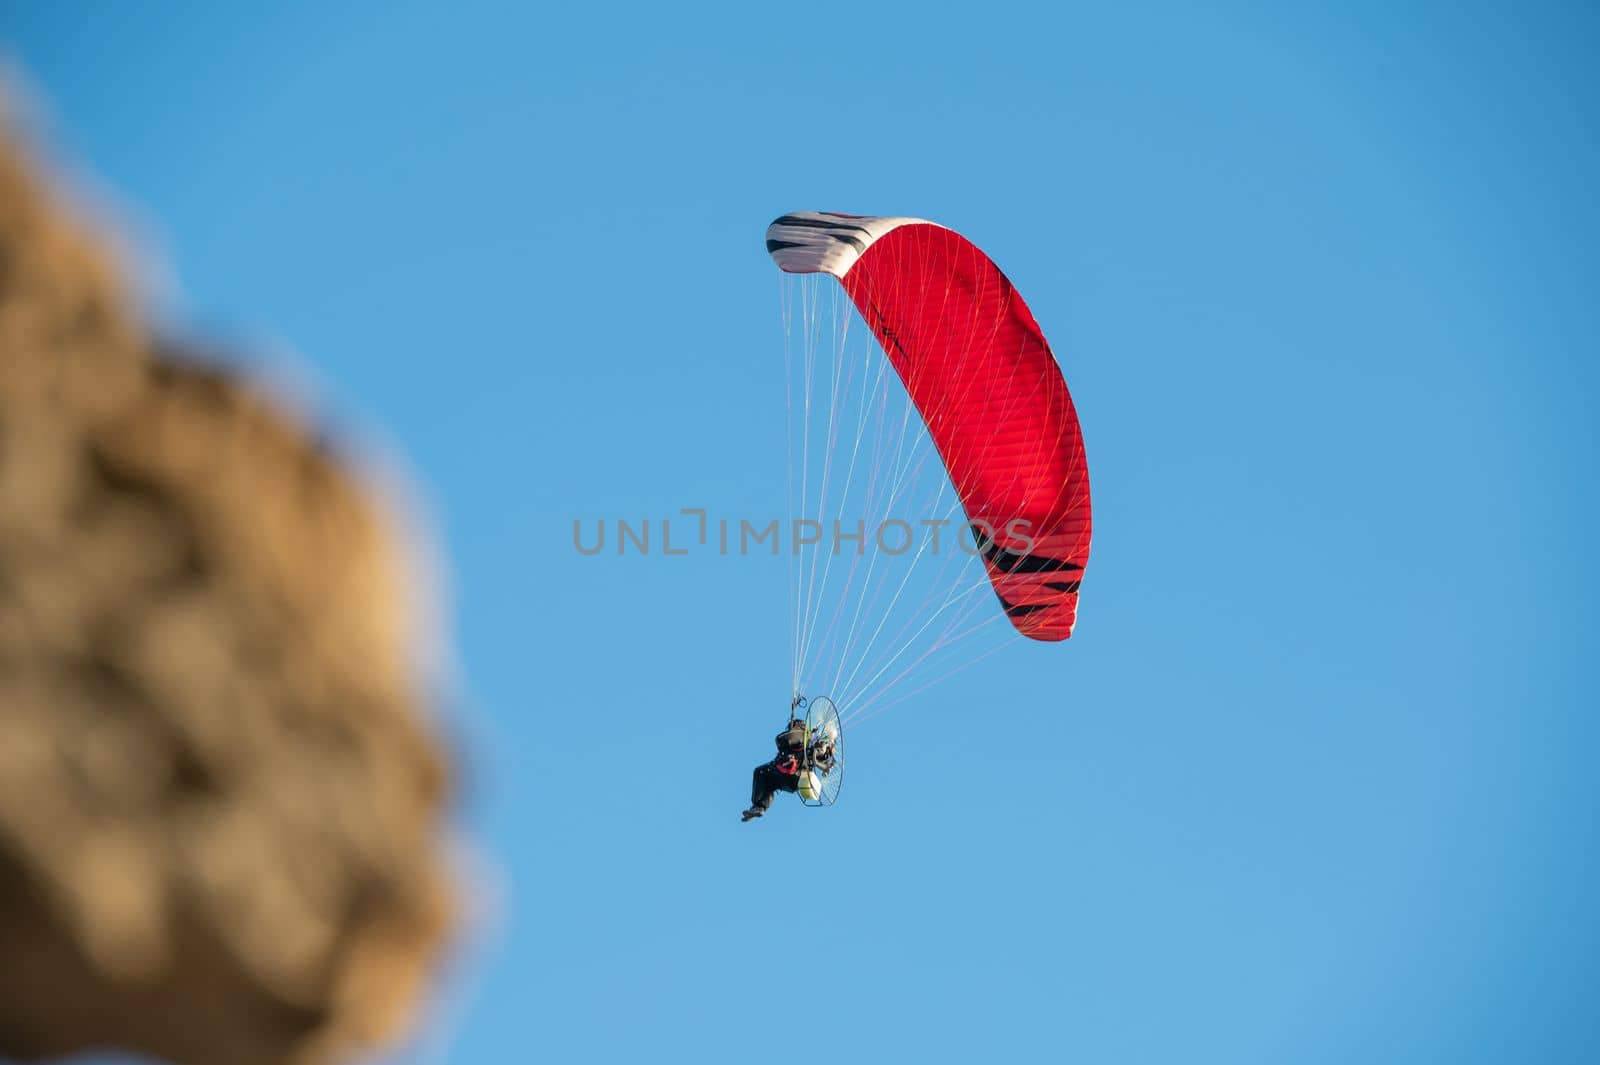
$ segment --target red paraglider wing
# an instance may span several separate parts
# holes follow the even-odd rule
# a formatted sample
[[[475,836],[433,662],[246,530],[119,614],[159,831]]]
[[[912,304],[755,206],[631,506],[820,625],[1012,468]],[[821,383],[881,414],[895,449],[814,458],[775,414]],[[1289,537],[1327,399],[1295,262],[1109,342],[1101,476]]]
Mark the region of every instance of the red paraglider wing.
[[[966,511],[974,541],[1001,604],[1019,633],[1040,640],[1062,640],[1071,635],[1092,532],[1089,483],[1080,424],[1063,376],[1029,309],[1005,276],[980,249],[952,230],[919,220],[874,218],[806,212],[782,216],[768,229],[768,248],[780,267],[788,272],[826,272],[838,277],[887,354],[922,417]]]

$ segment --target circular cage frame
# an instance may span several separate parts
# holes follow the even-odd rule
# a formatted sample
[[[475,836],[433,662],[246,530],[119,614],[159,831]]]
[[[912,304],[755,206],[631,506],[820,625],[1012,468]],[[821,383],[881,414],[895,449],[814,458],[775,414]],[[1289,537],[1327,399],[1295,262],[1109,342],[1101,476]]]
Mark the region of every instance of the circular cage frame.
[[[845,761],[842,722],[836,704],[826,696],[819,696],[808,700],[800,699],[796,708],[805,708],[806,748],[800,772],[816,772],[823,783],[819,794],[815,799],[808,799],[797,792],[802,804],[811,807],[827,807],[835,803],[842,788]],[[832,767],[826,771],[819,770],[812,761],[813,737],[822,735],[830,719],[835,727],[834,758]]]

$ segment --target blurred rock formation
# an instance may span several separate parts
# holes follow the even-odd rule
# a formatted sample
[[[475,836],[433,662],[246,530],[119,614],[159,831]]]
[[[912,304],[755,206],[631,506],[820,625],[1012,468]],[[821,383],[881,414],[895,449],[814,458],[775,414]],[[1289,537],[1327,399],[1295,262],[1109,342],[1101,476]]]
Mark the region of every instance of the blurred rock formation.
[[[99,240],[77,225],[25,153],[15,125],[0,117],[0,485],[0,1055],[27,1060],[110,1046],[195,1065],[272,1065],[336,1061],[395,1037],[415,1013],[452,913],[442,838],[449,769],[417,685],[405,569],[389,519],[357,477],[291,416],[220,369],[167,353],[142,327],[114,263]]]

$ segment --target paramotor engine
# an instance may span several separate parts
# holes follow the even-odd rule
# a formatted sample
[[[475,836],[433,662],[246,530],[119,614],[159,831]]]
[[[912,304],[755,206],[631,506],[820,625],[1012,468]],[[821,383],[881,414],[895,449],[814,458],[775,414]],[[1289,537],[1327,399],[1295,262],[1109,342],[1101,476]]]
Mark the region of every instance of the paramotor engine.
[[[805,733],[806,737],[805,751],[800,768],[798,793],[803,803],[809,806],[831,806],[838,798],[844,773],[844,749],[840,716],[834,703],[826,697],[817,697],[806,703]]]

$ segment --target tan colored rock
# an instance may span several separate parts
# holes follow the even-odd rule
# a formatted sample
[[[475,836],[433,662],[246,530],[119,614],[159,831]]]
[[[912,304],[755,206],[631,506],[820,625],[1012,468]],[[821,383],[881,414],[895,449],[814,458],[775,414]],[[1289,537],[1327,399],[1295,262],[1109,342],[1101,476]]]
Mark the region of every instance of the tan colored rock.
[[[56,203],[9,131],[0,145],[0,1055],[30,1060],[105,1045],[188,1063],[262,1065],[332,1061],[397,1036],[413,1013],[450,921],[450,891],[442,854],[448,766],[419,689],[407,573],[389,518],[370,491],[296,419],[219,369],[161,351],[140,326],[110,256]]]

